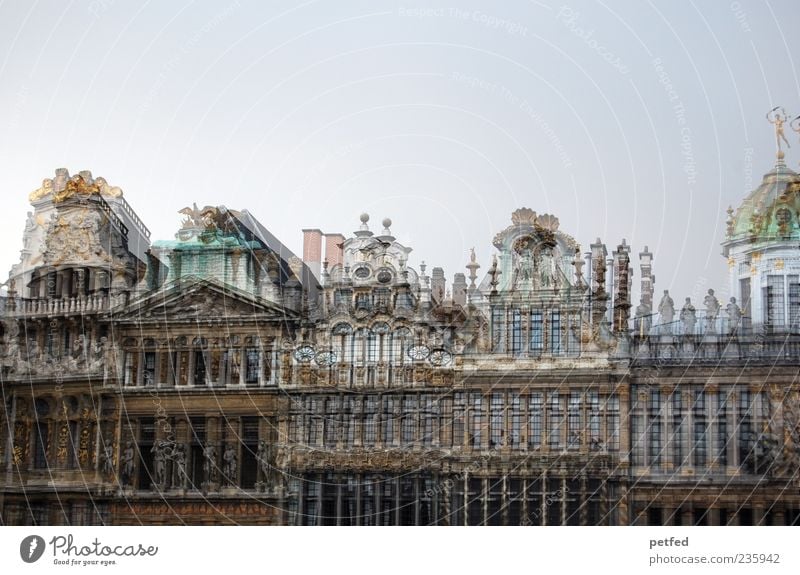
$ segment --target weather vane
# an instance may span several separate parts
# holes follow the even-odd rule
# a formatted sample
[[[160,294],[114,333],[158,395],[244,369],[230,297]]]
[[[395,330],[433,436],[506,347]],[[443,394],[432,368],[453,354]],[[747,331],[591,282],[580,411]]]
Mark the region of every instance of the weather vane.
[[[781,148],[781,139],[785,143],[787,147],[791,147],[785,136],[783,125],[787,121],[788,117],[784,108],[780,106],[777,106],[766,114],[766,119],[775,126],[775,130],[777,149],[777,157],[782,160],[784,154]]]

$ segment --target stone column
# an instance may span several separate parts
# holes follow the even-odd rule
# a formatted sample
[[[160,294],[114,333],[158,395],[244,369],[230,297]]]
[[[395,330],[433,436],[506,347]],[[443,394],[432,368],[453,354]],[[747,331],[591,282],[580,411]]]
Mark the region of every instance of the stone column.
[[[673,443],[675,439],[670,432],[672,425],[673,411],[672,394],[674,391],[674,387],[662,387],[661,392],[663,409],[664,417],[663,415],[664,423],[662,437],[663,437],[662,468],[666,473],[671,474],[674,468],[673,459]]]
[[[195,351],[192,348],[184,353],[188,353],[188,357],[187,376],[186,381],[188,386],[192,386],[195,385],[194,377],[195,363]]]
[[[630,388],[627,384],[625,387],[619,386],[615,392],[611,392],[617,394],[619,398],[619,445],[620,463],[627,468],[630,460],[629,456],[631,447],[630,440],[630,413],[631,409],[630,392]]]
[[[264,387],[267,382],[265,377],[266,361],[266,354],[263,347],[259,344],[258,351],[258,360],[259,364],[258,377],[258,387]]]

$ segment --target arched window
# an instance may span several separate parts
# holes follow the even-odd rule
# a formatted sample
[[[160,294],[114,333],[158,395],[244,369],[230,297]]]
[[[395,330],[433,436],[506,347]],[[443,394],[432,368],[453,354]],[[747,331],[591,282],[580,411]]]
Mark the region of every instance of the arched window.
[[[352,328],[349,324],[343,323],[335,325],[332,331],[332,347],[340,361],[346,363],[351,363],[353,360],[353,345]]]
[[[391,360],[390,351],[390,329],[388,324],[384,322],[378,322],[372,326],[372,333],[375,340],[376,352],[373,361],[378,361],[387,363]]]
[[[39,398],[35,400],[35,408],[36,420],[34,424],[34,453],[33,462],[34,468],[41,469],[46,469],[48,466],[49,447],[50,439],[50,420],[49,416],[51,411],[49,402],[43,399]]]
[[[402,327],[395,330],[391,335],[391,353],[392,362],[396,365],[401,365],[410,364],[411,360],[408,356],[408,349],[412,342],[412,334],[410,329],[406,327]]]

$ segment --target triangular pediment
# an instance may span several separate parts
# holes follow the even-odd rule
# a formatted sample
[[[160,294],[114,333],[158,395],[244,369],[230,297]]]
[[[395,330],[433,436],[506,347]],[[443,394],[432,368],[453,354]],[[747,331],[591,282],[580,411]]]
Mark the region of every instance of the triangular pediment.
[[[180,280],[164,286],[156,292],[148,293],[141,298],[130,302],[122,315],[117,316],[116,320],[164,320],[177,321],[196,320],[200,321],[233,318],[240,320],[254,319],[265,320],[286,320],[296,317],[296,313],[252,294],[224,285],[212,280],[189,277],[185,277]]]

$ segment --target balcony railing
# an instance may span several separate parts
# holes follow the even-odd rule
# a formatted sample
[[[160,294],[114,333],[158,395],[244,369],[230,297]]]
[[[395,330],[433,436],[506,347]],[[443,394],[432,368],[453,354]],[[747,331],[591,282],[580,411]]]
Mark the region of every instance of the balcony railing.
[[[63,298],[43,299],[17,298],[14,303],[14,310],[6,302],[6,311],[9,316],[22,316],[79,314],[103,312],[125,303],[125,294],[111,296],[104,294],[91,295]]]

